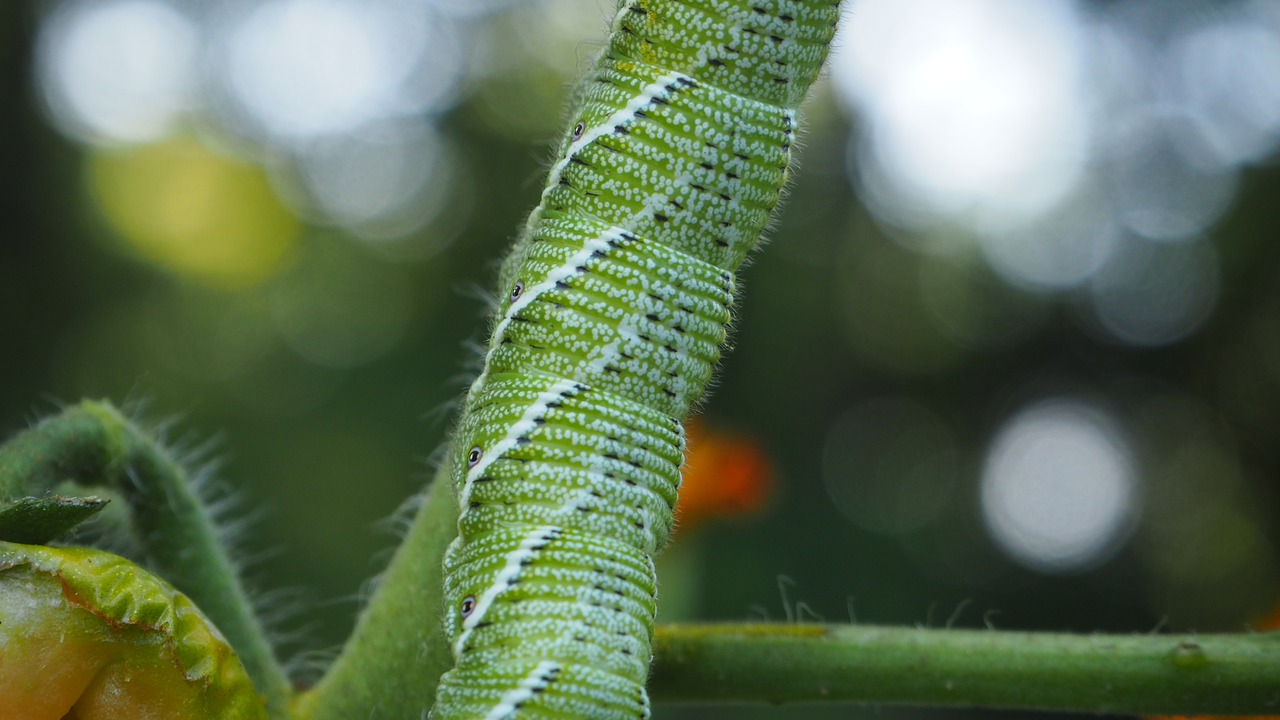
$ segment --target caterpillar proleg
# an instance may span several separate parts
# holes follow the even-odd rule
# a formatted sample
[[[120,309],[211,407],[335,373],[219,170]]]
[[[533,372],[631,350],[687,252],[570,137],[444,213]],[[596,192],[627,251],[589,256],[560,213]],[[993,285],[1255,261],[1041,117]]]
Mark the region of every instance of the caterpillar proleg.
[[[459,535],[445,556],[446,630],[457,662],[442,678],[432,716],[438,720],[536,718],[646,718],[650,710],[645,688],[656,608],[653,557],[670,535],[684,445],[681,422],[710,382],[730,321],[736,270],[754,246],[780,199],[795,142],[797,107],[821,69],[839,16],[839,0],[624,0],[613,20],[608,45],[575,90],[568,128],[540,199],[500,275],[501,296],[482,370],[470,389],[449,460],[460,511]]]

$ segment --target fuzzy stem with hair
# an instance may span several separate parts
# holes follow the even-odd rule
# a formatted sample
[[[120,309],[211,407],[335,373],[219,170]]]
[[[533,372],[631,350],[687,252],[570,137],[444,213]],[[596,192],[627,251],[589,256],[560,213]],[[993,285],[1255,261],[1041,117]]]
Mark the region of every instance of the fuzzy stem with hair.
[[[743,703],[855,702],[1154,715],[1273,715],[1280,711],[1280,632],[1241,634],[1135,635],[1036,633],[1002,631],[787,624],[666,626],[658,628],[650,687],[656,702]]]
[[[0,448],[0,501],[45,496],[70,486],[124,500],[127,530],[141,542],[144,563],[193,600],[228,639],[274,718],[287,718],[291,684],[274,654],[233,563],[219,541],[216,522],[202,501],[185,468],[162,443],[125,416],[109,402],[84,400],[18,434]]]
[[[437,472],[406,535],[379,581],[353,632],[333,666],[313,689],[299,696],[294,708],[297,720],[343,720],[356,717],[371,720],[415,720],[433,705],[438,678],[452,666],[453,658],[444,637],[442,557],[456,534],[457,511],[446,467],[442,466]]]

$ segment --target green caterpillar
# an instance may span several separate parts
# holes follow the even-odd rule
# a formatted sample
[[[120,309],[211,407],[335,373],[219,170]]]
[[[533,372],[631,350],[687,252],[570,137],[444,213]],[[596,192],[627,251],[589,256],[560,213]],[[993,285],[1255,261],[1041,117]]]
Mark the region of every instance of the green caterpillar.
[[[609,44],[574,93],[570,123],[540,202],[500,274],[503,302],[496,315],[482,372],[471,386],[450,459],[460,512],[458,537],[445,556],[446,629],[457,663],[440,681],[433,718],[648,718],[647,676],[656,608],[653,557],[670,533],[684,447],[682,420],[707,387],[725,340],[735,291],[734,272],[754,247],[780,198],[795,142],[796,110],[824,63],[840,11],[838,0],[625,0],[612,23]]]

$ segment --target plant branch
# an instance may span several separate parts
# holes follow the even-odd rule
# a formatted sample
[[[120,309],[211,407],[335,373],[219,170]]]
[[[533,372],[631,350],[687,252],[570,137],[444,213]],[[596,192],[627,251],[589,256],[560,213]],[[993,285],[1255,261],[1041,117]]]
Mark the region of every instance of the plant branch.
[[[8,507],[40,507],[28,498],[42,498],[56,491],[66,494],[68,484],[125,500],[130,529],[142,540],[148,566],[190,598],[219,629],[237,653],[274,718],[286,717],[291,684],[273,654],[232,562],[220,544],[214,520],[200,499],[186,471],[161,444],[106,402],[83,401],[15,436],[0,448],[0,501],[14,501]]]
[[[419,718],[433,705],[438,678],[453,665],[453,657],[443,635],[443,554],[456,535],[457,511],[447,468],[442,466],[426,493],[410,527],[345,646],[326,676],[311,690],[300,696],[294,707],[297,720],[402,720]]]
[[[1084,635],[849,626],[752,624],[671,626],[658,628],[650,687],[656,702],[857,702],[1146,714],[1275,714],[1280,711],[1280,632],[1228,635]]]

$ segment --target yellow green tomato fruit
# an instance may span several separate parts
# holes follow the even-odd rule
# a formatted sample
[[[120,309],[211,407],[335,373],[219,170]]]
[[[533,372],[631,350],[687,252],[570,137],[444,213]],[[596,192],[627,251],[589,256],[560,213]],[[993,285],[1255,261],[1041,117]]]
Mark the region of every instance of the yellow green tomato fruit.
[[[228,643],[187,597],[149,572],[116,555],[86,548],[56,548],[0,542],[0,720],[198,720],[266,720],[266,709]]]

